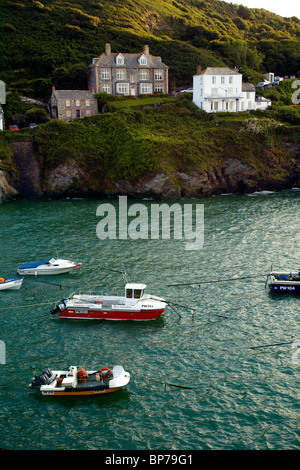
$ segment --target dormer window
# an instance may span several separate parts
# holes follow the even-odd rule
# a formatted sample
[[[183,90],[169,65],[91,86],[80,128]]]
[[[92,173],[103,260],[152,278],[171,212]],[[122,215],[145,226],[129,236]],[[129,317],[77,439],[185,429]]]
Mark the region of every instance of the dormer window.
[[[147,58],[145,54],[143,54],[139,59],[139,64],[142,65],[147,65]]]
[[[121,54],[119,54],[116,58],[116,64],[119,65],[124,65],[124,56]]]

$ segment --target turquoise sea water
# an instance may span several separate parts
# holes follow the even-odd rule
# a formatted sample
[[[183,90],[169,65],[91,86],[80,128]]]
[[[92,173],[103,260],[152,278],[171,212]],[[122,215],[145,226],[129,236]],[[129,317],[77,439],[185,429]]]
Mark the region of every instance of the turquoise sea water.
[[[0,448],[18,450],[100,449],[105,450],[195,450],[300,449],[299,412],[299,368],[297,351],[292,344],[253,350],[252,346],[300,339],[299,324],[299,296],[271,294],[265,287],[266,276],[271,266],[275,269],[299,269],[300,222],[299,217],[300,190],[277,193],[263,193],[244,196],[225,196],[179,202],[204,205],[205,221],[204,244],[201,249],[186,251],[184,240],[101,240],[96,236],[97,206],[108,202],[117,206],[119,200],[76,200],[11,202],[0,206],[0,276],[12,276],[23,262],[57,256],[82,262],[80,269],[71,274],[57,276],[25,278],[20,291],[0,291],[0,339],[5,347],[5,363],[0,364]],[[119,294],[124,293],[124,279],[117,271],[124,267],[130,280],[147,284],[149,292],[185,306],[197,307],[196,313],[184,307],[168,308],[157,321],[148,322],[70,321],[49,314],[58,301],[77,289]],[[54,369],[76,365],[90,369],[121,364],[132,376],[127,388],[106,396],[86,397],[42,397],[37,390],[29,390],[28,385],[33,375],[48,367]],[[198,286],[169,286],[190,281],[211,281]],[[148,209],[155,201],[142,201]],[[188,388],[178,388],[171,385],[179,384]]]

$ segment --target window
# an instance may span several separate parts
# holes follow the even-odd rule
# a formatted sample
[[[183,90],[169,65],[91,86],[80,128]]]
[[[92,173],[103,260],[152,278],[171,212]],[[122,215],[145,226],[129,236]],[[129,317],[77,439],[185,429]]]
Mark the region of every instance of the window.
[[[218,109],[218,101],[215,101],[214,104],[214,111],[217,111]]]
[[[117,80],[125,80],[125,71],[123,70],[118,70],[117,73]]]
[[[66,117],[70,117],[68,118],[72,117],[72,111],[70,110],[66,110]]]
[[[131,298],[134,296],[132,294],[133,290],[131,289],[127,289],[126,292],[126,296],[127,298]]]
[[[163,86],[161,85],[155,85],[155,92],[163,92]]]
[[[91,107],[91,100],[89,99],[85,101],[85,106],[87,107]]]
[[[116,89],[117,93],[121,94],[125,94],[128,95],[129,93],[129,84],[127,83],[117,83],[116,85]]]
[[[119,54],[116,58],[116,64],[119,65],[124,65],[124,57],[121,55],[123,54]]]
[[[76,107],[80,107],[81,105],[81,100],[80,99],[76,99],[75,101],[75,105]]]
[[[71,100],[65,100],[65,105],[66,107],[70,107],[71,105]]]
[[[212,88],[211,91],[212,96],[213,95],[217,95],[218,93],[218,88]]]
[[[250,100],[248,99],[250,99],[250,94],[248,91],[246,94],[246,99]]]
[[[110,70],[108,69],[102,69],[101,77],[105,80],[106,79],[110,79]]]
[[[134,298],[137,299],[141,298],[142,290],[138,289],[135,289],[134,292]]]
[[[81,117],[81,110],[76,110],[76,117],[79,118]]]
[[[140,86],[140,93],[143,94],[151,94],[152,92],[152,84],[148,83],[141,83]]]
[[[86,109],[85,113],[87,117],[88,116],[91,116],[91,109]]]
[[[221,84],[225,84],[225,77],[223,76],[221,76]]]
[[[141,70],[141,80],[148,80],[148,72],[147,70],[143,70],[142,72]]]
[[[155,80],[161,80],[163,79],[162,72],[163,71],[155,71]]]
[[[109,84],[103,84],[102,89],[102,91],[107,93],[108,94],[112,93],[111,92],[111,88]]]
[[[233,82],[233,78],[231,75],[229,78],[229,83],[232,84]]]
[[[144,54],[140,57],[139,61],[140,65],[147,65],[147,58]]]
[[[135,76],[133,75],[130,76],[130,81],[131,83],[135,83]]]
[[[212,76],[212,84],[216,84],[216,76]]]

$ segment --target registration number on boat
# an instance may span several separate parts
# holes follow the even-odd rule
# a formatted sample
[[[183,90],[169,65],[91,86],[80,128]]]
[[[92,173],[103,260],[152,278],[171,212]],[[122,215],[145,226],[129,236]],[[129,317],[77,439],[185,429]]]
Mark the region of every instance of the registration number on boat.
[[[280,286],[280,290],[295,290],[295,287],[293,286]]]

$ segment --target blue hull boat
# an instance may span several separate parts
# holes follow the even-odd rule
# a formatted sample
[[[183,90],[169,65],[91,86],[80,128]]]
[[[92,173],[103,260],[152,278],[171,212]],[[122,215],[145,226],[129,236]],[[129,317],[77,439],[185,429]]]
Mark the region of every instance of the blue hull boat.
[[[300,293],[300,271],[296,272],[276,272],[272,271],[268,274],[266,283],[271,291],[277,292],[290,293]]]

